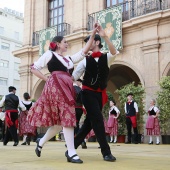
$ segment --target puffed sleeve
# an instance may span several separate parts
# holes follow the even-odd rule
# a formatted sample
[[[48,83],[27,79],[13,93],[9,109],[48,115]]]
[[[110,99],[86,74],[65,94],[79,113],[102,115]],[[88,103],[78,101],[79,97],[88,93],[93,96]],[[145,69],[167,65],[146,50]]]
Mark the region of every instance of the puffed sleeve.
[[[116,57],[117,54],[118,56],[119,52],[120,51],[116,51],[116,54],[114,55],[111,54],[110,51],[107,53],[107,58],[109,65],[113,63]]]
[[[47,51],[35,62],[31,65],[31,68],[34,69],[40,70],[45,67],[50,60],[51,60],[52,56],[52,52],[48,50],[49,51]]]
[[[154,109],[154,110],[156,114],[159,110],[158,107],[155,106]]]

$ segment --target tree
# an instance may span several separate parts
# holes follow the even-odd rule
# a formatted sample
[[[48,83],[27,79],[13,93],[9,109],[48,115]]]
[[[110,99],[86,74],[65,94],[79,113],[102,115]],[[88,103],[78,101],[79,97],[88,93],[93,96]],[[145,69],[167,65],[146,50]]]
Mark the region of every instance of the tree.
[[[160,112],[159,118],[160,124],[161,132],[163,135],[167,135],[170,130],[170,76],[165,76],[167,77],[162,77],[160,81],[159,82],[160,87],[160,91],[157,92],[158,97],[157,98],[158,108],[159,106]]]

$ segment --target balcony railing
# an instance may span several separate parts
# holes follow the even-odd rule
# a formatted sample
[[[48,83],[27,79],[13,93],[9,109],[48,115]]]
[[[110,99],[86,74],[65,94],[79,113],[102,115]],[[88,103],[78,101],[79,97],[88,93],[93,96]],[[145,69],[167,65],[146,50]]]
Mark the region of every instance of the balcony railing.
[[[60,23],[62,24],[59,24],[53,27],[57,28],[56,29],[56,37],[58,35],[63,36],[71,34],[70,33],[70,24],[64,23]],[[37,32],[33,32],[32,42],[32,46],[40,45],[39,44],[39,39],[40,31],[35,31]]]
[[[123,3],[119,4],[122,8],[122,21],[125,21],[135,17],[141,16],[147,14],[158,11],[163,10],[170,9],[170,0],[133,0]],[[98,21],[97,20],[97,14],[98,12],[87,15],[89,16],[88,17],[88,24],[87,26],[88,30],[92,30],[94,22]],[[111,8],[115,6],[112,6],[108,8]]]

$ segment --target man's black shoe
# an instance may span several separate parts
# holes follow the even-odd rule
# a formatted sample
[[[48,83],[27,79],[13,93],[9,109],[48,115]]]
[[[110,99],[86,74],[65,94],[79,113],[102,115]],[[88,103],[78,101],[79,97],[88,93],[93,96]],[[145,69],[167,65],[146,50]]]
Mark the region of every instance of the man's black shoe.
[[[112,154],[108,155],[107,155],[103,157],[105,161],[113,162],[117,160],[116,159]]]
[[[18,142],[14,142],[13,146],[17,146],[18,144]]]
[[[82,142],[81,147],[82,145],[82,149],[87,149],[86,143],[84,142]]]
[[[125,142],[125,144],[132,144],[130,143],[132,142],[129,141]]]

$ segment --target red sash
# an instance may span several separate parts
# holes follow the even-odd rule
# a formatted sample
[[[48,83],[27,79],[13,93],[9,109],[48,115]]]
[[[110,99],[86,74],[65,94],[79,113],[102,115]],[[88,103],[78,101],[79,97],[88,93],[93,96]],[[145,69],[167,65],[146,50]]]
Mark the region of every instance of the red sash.
[[[5,113],[6,113],[5,116],[5,121],[7,126],[10,127],[14,125],[14,124],[11,119],[10,113],[13,112],[19,113],[18,112],[17,110],[6,110]],[[15,120],[15,127],[18,128],[18,120],[19,119]]]

